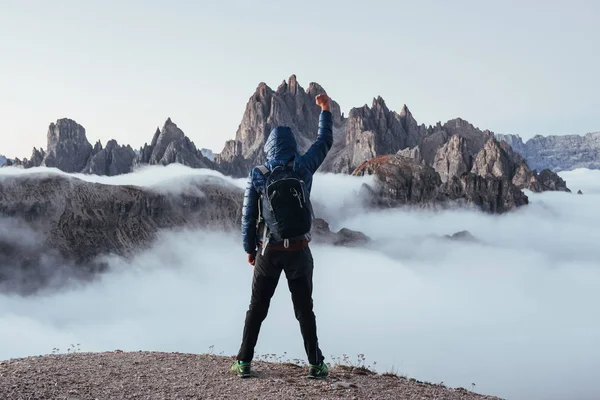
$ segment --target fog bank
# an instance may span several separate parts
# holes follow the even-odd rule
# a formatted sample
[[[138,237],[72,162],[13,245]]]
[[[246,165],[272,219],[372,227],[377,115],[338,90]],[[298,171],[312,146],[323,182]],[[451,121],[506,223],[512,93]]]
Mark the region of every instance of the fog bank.
[[[312,248],[316,266],[314,299],[321,346],[329,362],[346,354],[356,361],[357,354],[364,353],[368,364],[376,361],[379,372],[393,369],[414,378],[471,389],[512,399],[599,399],[596,375],[600,368],[600,321],[595,317],[600,299],[600,209],[600,171],[579,170],[560,174],[575,193],[580,187],[585,195],[558,193],[529,194],[531,204],[507,215],[494,216],[472,211],[362,210],[355,194],[366,179],[322,174],[315,177],[313,200],[321,205],[320,213],[336,225],[361,230],[375,240],[369,247],[350,249],[314,244]],[[211,345],[217,353],[232,355],[237,352],[249,299],[252,267],[247,265],[238,235],[199,231],[163,233],[152,248],[130,262],[114,258],[108,260],[115,272],[103,275],[97,282],[56,293],[28,298],[0,295],[0,359],[51,353],[54,347],[64,351],[72,344],[80,344],[81,351],[130,350],[208,352]],[[298,324],[295,319],[287,286],[282,276],[260,336],[256,353],[287,353],[285,357],[305,359]],[[214,173],[177,167],[155,167],[115,178],[82,177],[112,184],[134,184],[164,188],[177,177]],[[453,241],[441,236],[468,229],[478,241]],[[229,181],[243,188],[245,179]]]

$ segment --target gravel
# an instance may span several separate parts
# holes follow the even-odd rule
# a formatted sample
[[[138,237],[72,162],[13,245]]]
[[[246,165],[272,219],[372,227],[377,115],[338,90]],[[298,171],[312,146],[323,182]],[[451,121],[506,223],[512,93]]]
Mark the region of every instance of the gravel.
[[[0,399],[20,400],[43,399],[79,400],[88,399],[301,399],[365,399],[498,400],[498,397],[479,395],[461,388],[455,389],[396,376],[376,374],[364,370],[342,366],[332,366],[329,377],[321,380],[306,379],[307,368],[288,363],[257,361],[253,363],[253,378],[241,379],[229,371],[233,358],[213,355],[149,352],[124,352],[118,351],[99,353],[81,353],[39,356],[10,360],[0,363]]]

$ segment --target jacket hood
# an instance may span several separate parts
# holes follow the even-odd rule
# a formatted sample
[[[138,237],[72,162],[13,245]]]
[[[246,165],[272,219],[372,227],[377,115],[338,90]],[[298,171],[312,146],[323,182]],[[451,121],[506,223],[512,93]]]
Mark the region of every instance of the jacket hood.
[[[274,162],[274,161],[286,163],[296,156],[297,150],[297,143],[291,128],[284,126],[279,126],[272,130],[264,146],[264,151],[266,156],[267,162]]]

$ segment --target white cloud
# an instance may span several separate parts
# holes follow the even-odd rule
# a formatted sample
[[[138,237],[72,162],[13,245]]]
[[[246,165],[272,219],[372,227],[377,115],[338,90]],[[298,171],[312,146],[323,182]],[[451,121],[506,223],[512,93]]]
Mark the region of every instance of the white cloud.
[[[600,170],[577,169],[572,171],[564,171],[558,174],[566,180],[569,188],[575,193],[580,189],[585,194],[600,194]]]
[[[348,177],[320,175],[315,178],[313,199],[324,206],[321,212],[339,225],[361,230],[375,240],[367,249],[345,249],[314,244],[312,248],[316,264],[314,301],[321,345],[326,357],[365,354],[368,362],[376,361],[381,371],[393,368],[414,378],[470,388],[473,381],[477,391],[517,399],[597,399],[600,395],[595,375],[600,369],[600,322],[595,317],[600,299],[600,210],[600,180],[596,170],[561,174],[586,189],[583,196],[561,193],[528,194],[532,204],[508,215],[494,216],[474,212],[401,210],[361,213],[354,195],[364,180]],[[82,351],[125,350],[149,350],[205,352],[214,344],[216,352],[237,353],[249,297],[252,267],[246,264],[238,235],[196,231],[162,234],[155,246],[132,261],[110,260],[116,272],[104,275],[100,282],[41,297],[0,296],[0,359],[50,353],[55,346],[65,352],[69,345],[80,343]],[[285,353],[290,358],[305,358],[287,286],[282,277],[260,336],[257,353]],[[122,177],[106,178],[106,182],[158,186],[175,178],[206,173],[177,167],[157,168]],[[458,242],[438,238],[467,228],[480,242]],[[241,188],[245,180],[233,180]]]

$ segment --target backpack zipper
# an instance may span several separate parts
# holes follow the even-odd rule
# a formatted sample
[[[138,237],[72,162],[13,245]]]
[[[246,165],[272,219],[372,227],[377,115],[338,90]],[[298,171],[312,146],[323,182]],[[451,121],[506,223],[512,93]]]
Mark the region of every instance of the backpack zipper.
[[[292,191],[292,195],[298,199],[299,204],[301,208],[303,208],[302,201],[300,198],[300,193],[294,188],[289,189]]]

